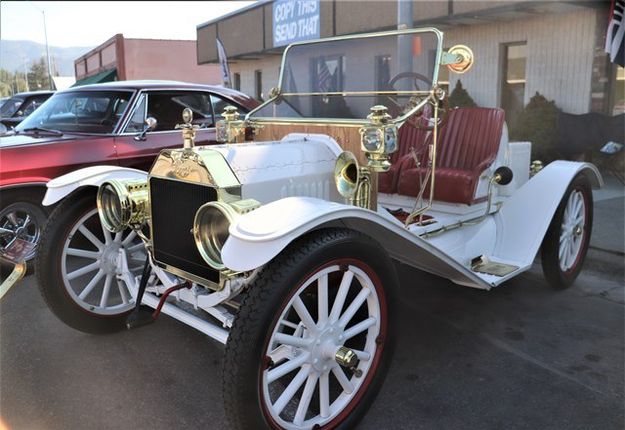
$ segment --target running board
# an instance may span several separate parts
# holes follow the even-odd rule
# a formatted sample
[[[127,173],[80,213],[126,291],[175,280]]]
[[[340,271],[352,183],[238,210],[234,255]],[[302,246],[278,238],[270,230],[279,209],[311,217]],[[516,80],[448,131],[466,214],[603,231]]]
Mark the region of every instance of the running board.
[[[195,316],[170,303],[165,302],[161,310],[161,313],[166,314],[176,319],[189,326],[190,326],[223,344],[227,342],[229,333],[224,328]],[[143,297],[142,304],[149,306],[155,310],[158,306],[160,300],[157,296],[146,292]]]

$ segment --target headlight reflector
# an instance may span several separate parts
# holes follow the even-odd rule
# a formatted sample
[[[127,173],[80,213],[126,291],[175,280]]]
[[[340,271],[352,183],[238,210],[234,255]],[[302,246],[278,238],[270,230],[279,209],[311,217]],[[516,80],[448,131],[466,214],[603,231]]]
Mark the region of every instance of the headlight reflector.
[[[145,222],[147,216],[148,196],[147,181],[127,180],[112,180],[102,184],[99,188],[97,196],[97,206],[101,222],[106,229],[114,233],[120,232],[132,225],[139,227]]]
[[[237,214],[230,205],[217,201],[207,203],[200,207],[195,215],[193,232],[196,245],[203,259],[213,268],[217,270],[221,270],[225,268],[221,256],[221,252],[222,248],[229,236],[229,230],[230,225],[234,220]]]

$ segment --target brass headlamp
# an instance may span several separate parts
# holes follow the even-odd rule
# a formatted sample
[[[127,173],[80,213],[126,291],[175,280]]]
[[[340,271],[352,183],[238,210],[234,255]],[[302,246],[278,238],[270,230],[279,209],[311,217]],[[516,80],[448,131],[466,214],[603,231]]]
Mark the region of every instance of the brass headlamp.
[[[225,269],[221,256],[221,252],[224,245],[229,236],[229,226],[241,215],[247,213],[259,207],[261,203],[252,199],[246,199],[228,203],[217,201],[212,201],[201,206],[196,213],[193,226],[193,234],[196,245],[201,256],[213,269],[221,270]]]
[[[217,141],[224,143],[236,143],[244,140],[245,134],[245,122],[239,119],[239,114],[236,107],[232,106],[226,106],[222,115],[224,118],[216,123],[216,135]]]
[[[140,229],[148,218],[149,210],[149,200],[148,185],[146,181],[140,180],[117,180],[113,179],[102,184],[99,188],[97,195],[97,205],[100,219],[104,227],[111,232],[115,233],[120,232],[129,227]]]
[[[371,108],[371,112],[367,117],[370,123],[362,127],[359,130],[361,137],[361,148],[365,153],[368,160],[368,166],[372,171],[379,172],[385,172],[389,170],[391,166],[389,159],[390,154],[397,150],[397,126],[389,122],[391,118],[386,107],[382,105],[376,105]]]

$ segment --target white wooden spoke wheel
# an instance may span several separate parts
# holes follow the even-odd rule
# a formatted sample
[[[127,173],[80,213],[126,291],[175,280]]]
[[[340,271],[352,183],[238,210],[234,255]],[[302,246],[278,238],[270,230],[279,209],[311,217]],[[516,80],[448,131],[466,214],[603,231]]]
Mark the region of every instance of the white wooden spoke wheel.
[[[224,402],[230,426],[239,430],[267,428],[280,429],[320,429],[353,428],[372,403],[382,384],[392,356],[393,344],[391,311],[398,284],[394,265],[383,249],[370,238],[353,230],[332,228],[318,231],[297,240],[263,268],[256,279],[241,295],[241,304],[226,345],[223,376]]]
[[[120,279],[119,250],[124,248],[127,266],[134,275],[139,275],[142,271],[147,255],[143,244],[134,231],[128,230],[113,235],[102,227],[96,208],[95,189],[87,189],[66,197],[55,209],[50,216],[42,235],[36,260],[36,271],[39,289],[50,308],[58,318],[67,324],[79,330],[92,333],[107,333],[125,329],[125,318],[135,305],[127,285]]]
[[[112,234],[102,226],[96,209],[90,211],[77,220],[64,244],[61,259],[63,283],[68,293],[75,303],[90,312],[105,315],[117,314],[126,312],[134,306],[134,302],[126,284],[117,278],[119,249],[125,248],[129,269],[136,275],[141,273],[147,255],[143,243],[134,231],[129,229],[123,232]]]
[[[570,184],[561,201],[554,215],[542,245],[541,259],[545,277],[554,288],[560,289],[570,287],[581,270],[588,248],[592,229],[593,209],[592,189],[589,180],[582,174],[578,174]]]
[[[576,264],[580,256],[585,233],[586,205],[583,192],[579,190],[573,190],[570,194],[563,214],[563,218],[561,226],[561,231],[559,248],[559,255],[560,267],[563,272],[571,270]]]
[[[273,328],[266,352],[268,366],[262,373],[263,404],[273,420],[283,428],[304,429],[327,424],[336,418],[356,400],[361,387],[367,383],[370,370],[374,367],[377,348],[376,340],[381,332],[381,309],[375,286],[368,274],[356,265],[333,264],[318,271],[308,278],[284,307],[276,324]],[[353,368],[346,368],[337,362],[336,355],[341,347],[346,347],[358,356],[358,364]]]

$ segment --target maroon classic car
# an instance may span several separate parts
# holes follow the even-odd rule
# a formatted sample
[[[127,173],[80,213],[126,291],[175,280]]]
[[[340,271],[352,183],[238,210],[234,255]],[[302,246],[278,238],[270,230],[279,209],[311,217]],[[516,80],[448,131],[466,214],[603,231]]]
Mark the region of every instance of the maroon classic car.
[[[196,142],[203,144],[216,142],[214,125],[227,105],[234,105],[244,114],[258,104],[255,100],[239,92],[225,88],[168,81],[120,81],[103,84],[89,85],[58,92],[15,128],[12,133],[0,138],[0,253],[8,249],[17,237],[36,244],[50,208],[41,205],[46,183],[51,179],[74,170],[92,165],[109,164],[148,170],[154,158],[162,149],[181,146],[180,131],[174,129],[180,122],[183,108],[192,108],[195,124],[199,125]],[[34,250],[28,258],[34,256]]]

